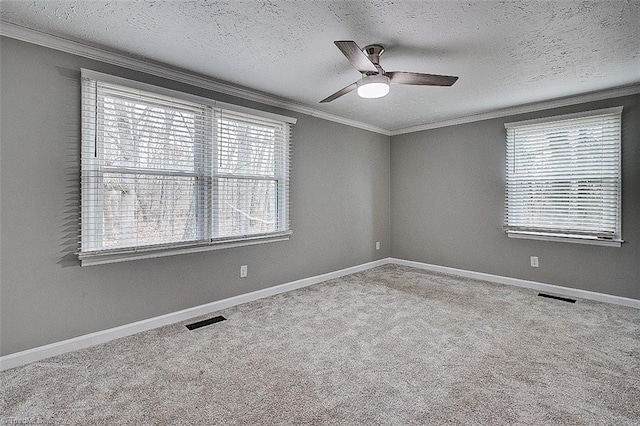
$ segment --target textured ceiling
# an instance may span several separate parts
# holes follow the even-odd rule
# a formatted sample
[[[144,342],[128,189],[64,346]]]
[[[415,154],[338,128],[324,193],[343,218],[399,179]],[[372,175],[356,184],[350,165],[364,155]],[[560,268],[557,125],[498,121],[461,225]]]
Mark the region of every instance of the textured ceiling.
[[[390,130],[438,122],[514,106],[640,83],[640,2],[509,1],[439,2],[390,0],[368,1],[241,1],[20,1],[2,0],[0,10],[3,21],[47,33],[156,61],[297,102],[324,112]],[[387,97],[373,100],[361,99],[353,92],[329,104],[318,104],[320,100],[359,78],[359,74],[333,44],[333,40],[354,40],[361,46],[378,42],[387,48],[380,61],[386,71],[409,71],[460,76],[452,88],[408,86],[394,86]]]

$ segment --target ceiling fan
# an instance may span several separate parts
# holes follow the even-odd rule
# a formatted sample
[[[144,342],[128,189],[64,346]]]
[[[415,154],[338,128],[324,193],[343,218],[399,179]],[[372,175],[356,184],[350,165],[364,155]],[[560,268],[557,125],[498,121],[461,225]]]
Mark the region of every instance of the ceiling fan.
[[[379,59],[384,51],[384,46],[376,44],[368,45],[362,50],[354,41],[335,41],[334,43],[358,71],[362,73],[362,78],[320,101],[320,103],[330,102],[356,89],[360,97],[367,98],[379,98],[388,94],[390,84],[441,86],[452,86],[459,77],[397,71],[387,72],[379,65]]]

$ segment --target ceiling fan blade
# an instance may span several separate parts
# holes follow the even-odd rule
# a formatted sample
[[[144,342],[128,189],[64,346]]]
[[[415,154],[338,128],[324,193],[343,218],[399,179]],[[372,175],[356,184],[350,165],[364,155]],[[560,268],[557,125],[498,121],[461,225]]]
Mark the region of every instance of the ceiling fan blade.
[[[338,91],[326,98],[320,101],[320,103],[325,103],[330,102],[356,89],[357,87],[357,82],[355,82],[351,84]]]
[[[391,84],[419,85],[442,86],[452,86],[457,81],[458,77],[452,76],[437,75],[407,72],[395,71],[393,72],[386,72],[386,76],[389,77]]]
[[[378,70],[375,66],[363,52],[359,46],[353,41],[335,41],[334,43],[348,59],[355,68],[362,73],[369,72],[378,72]]]

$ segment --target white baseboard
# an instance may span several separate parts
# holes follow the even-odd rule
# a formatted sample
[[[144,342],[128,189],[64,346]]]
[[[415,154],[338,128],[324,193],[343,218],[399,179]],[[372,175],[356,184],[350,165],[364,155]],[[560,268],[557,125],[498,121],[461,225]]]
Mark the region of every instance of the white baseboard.
[[[53,343],[0,357],[0,371],[6,370],[54,356],[95,345],[155,328],[179,322],[234,306],[270,296],[315,284],[389,263],[389,257],[375,261],[279,285],[190,308],[175,312],[104,330]]]
[[[640,300],[554,285],[484,273],[394,258],[386,258],[375,261],[279,285],[190,308],[144,320],[84,335],[0,357],[0,371],[6,370],[54,356],[95,345],[155,328],[183,321],[241,304],[304,287],[390,263],[454,275],[520,287],[562,295],[587,299],[631,307],[640,309]]]
[[[389,258],[389,263],[401,265],[443,273],[509,285],[531,289],[566,296],[576,297],[586,299],[636,308],[640,310],[640,300],[584,290],[532,281],[490,274],[424,263],[393,258]]]

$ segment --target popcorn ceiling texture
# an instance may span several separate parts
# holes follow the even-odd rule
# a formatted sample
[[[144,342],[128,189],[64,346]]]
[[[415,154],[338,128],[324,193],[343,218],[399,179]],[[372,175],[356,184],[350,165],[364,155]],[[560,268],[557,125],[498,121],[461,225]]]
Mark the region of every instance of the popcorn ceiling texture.
[[[176,324],[27,365],[0,373],[0,424],[218,424],[222,425],[277,424],[428,424],[493,425],[600,424],[633,425],[640,423],[640,310],[583,300],[574,304],[538,297],[532,291],[393,265],[388,265],[220,311],[229,320],[193,331]]]
[[[337,115],[388,129],[408,127],[518,105],[640,83],[640,1],[591,2],[567,1],[554,2],[510,1],[343,1],[157,1],[23,1],[3,0],[1,8],[1,20],[41,31],[150,59],[295,101]],[[362,46],[378,42],[388,47],[380,62],[387,71],[409,71],[460,76],[459,81],[451,88],[393,86],[390,96],[375,101],[361,100],[353,93],[327,105],[318,105],[319,100],[358,79],[359,75],[331,42],[352,39]]]

